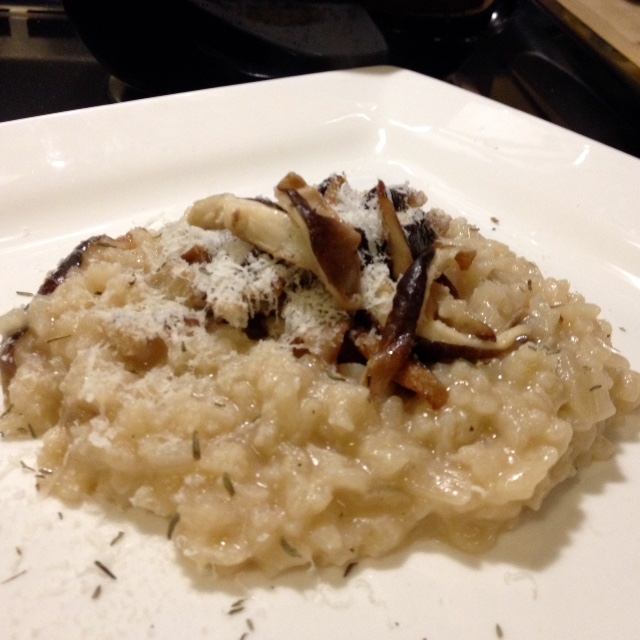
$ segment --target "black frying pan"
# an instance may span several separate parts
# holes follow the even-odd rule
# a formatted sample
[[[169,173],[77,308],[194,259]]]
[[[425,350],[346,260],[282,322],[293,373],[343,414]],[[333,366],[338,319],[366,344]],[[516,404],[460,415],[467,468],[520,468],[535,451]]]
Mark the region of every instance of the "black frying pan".
[[[125,83],[148,93],[166,93],[325,70],[398,62],[390,58],[388,42],[397,30],[397,20],[416,15],[424,26],[415,37],[427,39],[441,38],[453,28],[460,34],[459,24],[475,33],[486,23],[493,4],[504,0],[370,0],[360,2],[318,2],[313,0],[123,0],[62,0],[67,15],[88,48],[109,72]]]

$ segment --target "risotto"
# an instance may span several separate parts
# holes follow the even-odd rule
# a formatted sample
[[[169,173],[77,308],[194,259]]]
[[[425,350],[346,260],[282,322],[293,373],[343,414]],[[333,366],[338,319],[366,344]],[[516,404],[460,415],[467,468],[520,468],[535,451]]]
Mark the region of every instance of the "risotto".
[[[168,534],[180,552],[200,567],[231,570],[253,566],[272,573],[298,565],[344,565],[390,552],[418,529],[471,552],[485,549],[527,509],[538,509],[550,490],[585,465],[611,453],[605,432],[614,415],[632,411],[640,402],[640,377],[611,345],[609,323],[599,318],[599,308],[571,290],[568,282],[544,277],[536,266],[462,220],[425,207],[426,196],[406,185],[388,187],[380,181],[370,191],[357,191],[339,174],[314,187],[290,173],[275,187],[275,199],[246,199],[224,193],[195,203],[181,219],[155,231],[138,228],[119,238],[100,236],[85,241],[50,274],[27,306],[4,315],[1,368],[6,410],[0,423],[4,435],[42,437],[40,490],[73,505],[90,498],[145,509],[167,519]]]

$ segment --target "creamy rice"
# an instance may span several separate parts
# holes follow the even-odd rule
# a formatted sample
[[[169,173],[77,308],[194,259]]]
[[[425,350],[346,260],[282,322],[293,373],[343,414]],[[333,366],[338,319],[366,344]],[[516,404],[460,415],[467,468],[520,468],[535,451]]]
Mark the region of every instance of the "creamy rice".
[[[405,230],[411,223],[431,224],[438,232],[436,256],[450,252],[457,257],[438,262],[428,284],[441,324],[460,329],[460,318],[489,328],[498,338],[517,327],[518,339],[491,357],[443,357],[427,365],[447,393],[444,405],[392,382],[384,394],[373,394],[367,383],[365,358],[344,355],[344,342],[356,315],[369,314],[368,335],[376,334],[389,316],[398,287],[386,258],[361,252],[360,311],[338,306],[317,274],[259,249],[225,229],[210,229],[197,206],[159,232],[136,229],[121,239],[101,238],[88,244],[52,290],[35,296],[25,311],[7,315],[2,362],[6,412],[0,424],[5,435],[34,433],[44,441],[38,465],[47,470],[39,488],[73,505],[90,497],[144,509],[166,518],[176,547],[199,567],[230,568],[257,566],[270,572],[302,564],[343,565],[397,548],[418,525],[468,551],[486,550],[500,531],[513,525],[523,509],[538,509],[549,491],[586,464],[611,454],[605,431],[615,415],[633,410],[640,401],[640,378],[610,343],[611,326],[566,281],[545,278],[536,266],[497,241],[485,239],[470,223],[413,205],[397,214]],[[332,207],[357,230],[366,208],[366,239],[372,248],[385,240],[377,204],[344,182],[332,196]]]

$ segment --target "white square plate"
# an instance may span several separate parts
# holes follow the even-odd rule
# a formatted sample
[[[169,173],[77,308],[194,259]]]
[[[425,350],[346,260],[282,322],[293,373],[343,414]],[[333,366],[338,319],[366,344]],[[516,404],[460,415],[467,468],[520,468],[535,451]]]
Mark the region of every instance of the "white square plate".
[[[179,215],[193,200],[222,190],[248,196],[267,194],[285,173],[294,169],[312,183],[341,170],[358,186],[369,186],[377,176],[389,183],[408,181],[428,194],[431,203],[475,222],[488,236],[499,238],[540,265],[546,274],[569,279],[614,325],[614,342],[638,369],[640,364],[637,315],[640,308],[640,161],[499,104],[411,72],[387,67],[322,74],[184,94],[0,124],[0,313],[26,301],[15,292],[36,290],[47,272],[81,240],[97,233],[120,233],[137,224],[154,225]],[[596,464],[555,492],[538,514],[529,514],[515,531],[503,535],[494,550],[480,557],[469,557],[430,541],[421,541],[381,561],[363,561],[346,580],[340,570],[290,573],[273,580],[248,575],[230,584],[193,575],[166,539],[166,522],[88,505],[76,510],[36,495],[32,470],[39,442],[0,442],[0,638],[189,638],[262,639],[391,638],[419,640],[580,638],[635,640],[640,624],[637,590],[640,579],[640,512],[635,507],[640,486],[640,450],[636,415],[620,431],[618,453],[609,461]],[[94,561],[107,565],[117,579],[109,578]]]

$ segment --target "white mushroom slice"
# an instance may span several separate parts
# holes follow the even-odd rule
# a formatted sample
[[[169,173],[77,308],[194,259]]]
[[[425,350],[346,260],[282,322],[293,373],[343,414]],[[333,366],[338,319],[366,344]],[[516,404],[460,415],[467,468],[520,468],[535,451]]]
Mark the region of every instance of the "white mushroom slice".
[[[187,213],[187,219],[190,224],[206,229],[217,230],[227,229],[233,234],[275,257],[312,271],[317,263],[309,245],[305,240],[303,233],[286,212],[275,206],[260,201],[240,198],[230,194],[219,194],[195,202]]]

